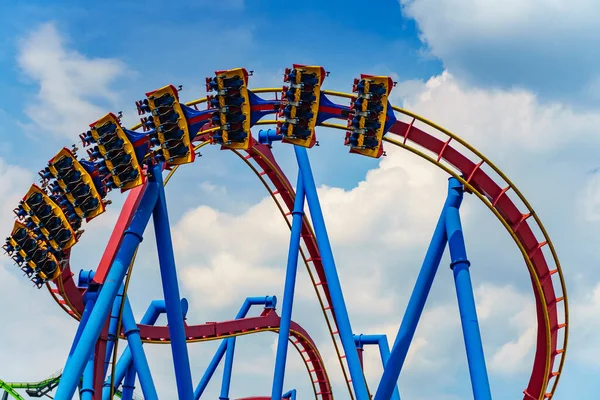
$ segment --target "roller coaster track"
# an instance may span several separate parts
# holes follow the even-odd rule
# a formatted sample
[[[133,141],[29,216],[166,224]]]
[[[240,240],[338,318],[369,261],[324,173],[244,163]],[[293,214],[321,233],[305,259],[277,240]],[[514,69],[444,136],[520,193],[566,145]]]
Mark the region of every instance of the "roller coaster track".
[[[408,120],[398,120],[383,139],[388,143],[407,150],[430,162],[461,181],[467,189],[483,202],[503,225],[518,246],[529,271],[536,302],[538,328],[537,333],[537,345],[531,377],[524,394],[524,399],[547,399],[553,396],[563,368],[568,340],[568,307],[566,290],[562,271],[553,245],[540,219],[523,195],[501,170],[473,147],[449,131],[409,111],[394,106],[395,111]],[[277,164],[269,147],[264,145],[256,144],[246,152],[235,151],[250,167],[270,193],[289,226],[294,197],[293,188]],[[339,358],[351,398],[354,398],[348,377],[348,371],[341,348],[327,284],[314,234],[310,225],[305,218],[302,234],[302,244],[301,254],[316,292]],[[48,286],[53,297],[66,312],[76,319],[80,318],[83,307],[82,290],[77,288],[68,264],[63,267],[63,273]],[[165,327],[142,327],[147,342],[168,343]],[[281,88],[252,89],[254,93],[279,93]],[[194,142],[200,147],[206,144],[206,135],[201,131]],[[324,90],[325,94],[346,98],[354,95]],[[324,127],[347,130],[345,125],[322,123]],[[191,107],[204,102],[206,98],[186,103]],[[319,380],[316,372],[309,368],[313,383]],[[259,121],[256,125],[272,125],[276,120]],[[201,341],[200,337],[189,335],[192,341]],[[544,248],[550,252],[550,257],[546,259]],[[422,129],[417,125],[423,125],[427,130]],[[188,329],[201,329],[190,326]]]
[[[51,376],[39,382],[7,382],[0,380],[0,390],[4,390],[5,393],[1,400],[4,400],[9,395],[13,398],[19,400],[25,400],[15,389],[25,389],[32,397],[41,397],[56,387],[60,379],[62,371],[58,371]],[[34,396],[33,391],[36,391],[38,395]]]

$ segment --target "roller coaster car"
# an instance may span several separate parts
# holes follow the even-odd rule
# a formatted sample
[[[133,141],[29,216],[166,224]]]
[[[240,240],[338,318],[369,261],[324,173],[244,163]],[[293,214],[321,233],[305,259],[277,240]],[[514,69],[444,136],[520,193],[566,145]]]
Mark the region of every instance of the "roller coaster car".
[[[144,125],[146,130],[155,129],[150,135],[151,144],[161,148],[158,152],[168,165],[179,165],[193,162],[195,158],[195,154],[190,138],[189,127],[180,103],[177,89],[172,85],[168,85],[155,91],[146,93],[147,99],[138,103],[138,111],[141,115],[146,112],[150,112],[152,116],[152,121],[146,120]]]
[[[51,187],[51,191],[58,196],[58,200],[62,194],[72,206],[74,210],[80,218],[85,218],[88,222],[105,211],[104,203],[100,194],[90,174],[76,158],[74,154],[67,148],[63,148],[48,162],[48,166],[45,170],[40,172],[44,183],[50,178],[56,179],[56,184]],[[125,142],[121,139],[117,139],[123,143]],[[60,206],[60,200],[56,201]]]
[[[294,64],[292,69],[288,68],[285,70],[284,81],[289,82],[289,86],[283,86],[283,100],[278,116],[285,118],[279,121],[278,126],[278,133],[284,136],[282,141],[309,148],[316,144],[315,129],[319,107],[320,92],[322,83],[326,75],[324,68],[319,66],[307,66]]]
[[[251,108],[247,86],[249,73],[243,67],[229,70],[215,72],[216,77],[206,77],[207,92],[215,91],[216,95],[208,97],[208,107],[215,110],[211,116],[211,125],[222,128],[211,136],[211,143],[220,144],[225,148],[246,150],[252,145],[253,141],[250,130],[251,122]]]
[[[38,240],[35,234],[23,224],[17,221],[14,226],[11,235],[6,241],[4,248],[25,274],[39,287],[49,280],[56,278],[60,273],[59,264],[55,256],[43,240]]]
[[[388,108],[388,97],[394,83],[390,77],[365,75],[363,74],[360,79],[355,79],[352,91],[358,95],[351,103],[351,109],[348,119],[348,126],[351,130],[347,132],[345,144],[351,147],[350,152],[376,158],[380,157],[383,153],[382,139],[385,132]]]
[[[37,239],[45,238],[55,250],[60,251],[65,250],[73,246],[77,241],[79,234],[75,232],[81,225],[81,219],[74,211],[68,214],[56,203],[40,188],[34,184],[30,189],[21,202],[15,212],[20,219],[25,222],[25,226],[29,229],[38,234]],[[24,215],[30,217],[26,220]]]
[[[144,177],[140,163],[137,159],[135,151],[131,142],[121,126],[119,120],[113,113],[109,113],[94,123],[90,124],[91,129],[89,133],[85,138],[88,141],[96,144],[93,149],[88,150],[91,160],[102,159],[99,170],[100,174],[105,175],[107,188],[120,188],[122,192],[140,185],[144,182]],[[86,208],[93,210],[96,203],[101,204],[101,199],[92,196],[96,201],[88,200]]]

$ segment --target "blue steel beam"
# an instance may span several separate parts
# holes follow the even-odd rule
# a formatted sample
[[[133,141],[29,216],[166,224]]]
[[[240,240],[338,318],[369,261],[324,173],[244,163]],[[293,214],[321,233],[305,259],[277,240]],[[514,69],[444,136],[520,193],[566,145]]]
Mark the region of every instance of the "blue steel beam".
[[[390,355],[390,351],[387,336],[383,334],[379,335],[367,335],[361,334],[359,335],[355,335],[354,338],[356,345],[358,349],[362,349],[364,345],[377,345],[379,350],[383,368],[385,368],[388,362]],[[391,400],[400,400],[400,397],[397,385],[396,385],[392,394]]]
[[[112,359],[112,353],[115,343],[117,339],[117,335],[118,321],[124,289],[124,285],[121,285],[116,298],[113,304],[112,310],[110,315],[110,319],[108,333],[108,339],[106,347],[106,351],[104,365],[104,373],[103,377],[105,377]]]
[[[147,359],[143,348],[138,326],[137,326],[134,315],[129,302],[127,298],[125,298],[122,320],[124,333],[127,339],[133,362],[144,396],[145,400],[158,400],[158,396],[156,390],[151,374]]]
[[[135,387],[136,372],[135,368],[132,364],[127,370],[125,377],[124,383],[123,384],[121,400],[132,400]]]
[[[83,376],[83,380],[82,385],[80,391],[80,400],[93,400],[94,394],[93,382],[94,380],[94,355],[92,354],[89,359],[84,371]]]
[[[67,361],[55,396],[55,400],[71,400],[89,358],[92,353],[110,312],[115,298],[138,246],[142,240],[144,231],[157,201],[158,189],[156,183],[151,182],[146,188],[142,198],[128,229],[124,233],[121,244],[105,281],[100,290],[98,297],[71,357]]]
[[[304,213],[304,202],[305,196],[304,185],[301,170],[298,175],[295,199],[292,214],[293,215],[287,265],[283,299],[278,337],[274,375],[271,398],[274,400],[281,400],[283,392],[284,379],[289,337],[296,280],[298,260]]]
[[[449,186],[449,191],[420,271],[404,315],[388,361],[384,369],[381,380],[373,400],[389,400],[395,388],[402,368],[432,285],[447,243],[447,238],[445,222],[445,215],[452,199],[451,187]]]
[[[463,196],[463,186],[457,179],[451,178],[449,183],[452,201],[446,212],[446,227],[451,259],[451,267],[454,277],[462,326],[473,393],[475,400],[492,400],[489,381],[487,373],[483,348],[477,316],[473,290],[469,272],[470,261],[468,261],[460,217],[459,209]]]
[[[115,370],[115,378],[114,383],[115,389],[119,387],[132,363],[132,357],[130,348],[127,346],[121,355],[117,363]],[[150,304],[140,323],[144,325],[154,325],[160,315],[166,312],[166,308],[163,300],[153,300]],[[110,396],[110,383],[111,377],[109,376],[104,385],[103,390],[103,399],[108,400]]]
[[[152,171],[152,180],[158,184],[158,199],[153,214],[154,228],[156,238],[162,284],[166,307],[166,311],[171,344],[178,396],[179,400],[193,400],[193,386],[185,330],[174,255],[162,175],[162,165],[156,165]]]
[[[366,400],[370,398],[357,351],[355,346],[352,329],[335,263],[324,220],[306,148],[294,146],[300,174],[302,175],[306,197],[323,265],[324,272],[327,279],[327,283],[331,297],[331,301],[335,314],[336,323],[346,358],[355,394],[357,400]]]
[[[226,351],[234,351],[234,347],[230,347],[229,344],[232,340],[235,344],[235,336],[222,341],[194,392],[194,399],[198,400],[202,395],[223,357]],[[267,296],[265,297],[248,297],[244,302],[235,318],[236,319],[240,319],[245,317],[250,309],[253,305],[263,305],[267,308],[276,308],[277,298],[274,296]],[[224,373],[223,382],[226,378],[226,373],[229,377],[228,379],[230,383],[231,378],[232,368],[224,368]]]

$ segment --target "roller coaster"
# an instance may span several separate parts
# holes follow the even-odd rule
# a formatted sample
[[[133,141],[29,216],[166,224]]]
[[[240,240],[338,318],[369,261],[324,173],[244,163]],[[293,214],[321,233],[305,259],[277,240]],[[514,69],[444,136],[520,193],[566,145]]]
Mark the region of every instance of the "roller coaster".
[[[3,248],[37,288],[46,288],[59,306],[79,324],[62,373],[37,384],[23,385],[1,382],[5,397],[21,398],[16,388],[55,390],[54,399],[68,400],[78,392],[81,399],[133,399],[136,379],[146,400],[159,399],[144,348],[156,344],[170,344],[178,399],[199,399],[225,357],[220,399],[229,399],[236,338],[263,332],[274,332],[278,337],[271,393],[246,399],[333,398],[399,400],[403,389],[397,383],[444,251],[449,248],[473,396],[477,400],[492,398],[477,316],[460,213],[464,192],[481,201],[505,228],[524,258],[535,300],[537,321],[536,350],[528,383],[523,392],[523,400],[552,399],[561,375],[568,341],[568,310],[565,284],[557,255],[543,224],[521,192],[498,167],[460,137],[414,113],[392,105],[388,98],[396,83],[388,76],[361,75],[353,81],[351,94],[323,89],[328,72],[321,66],[294,65],[284,71],[284,87],[251,89],[247,86],[252,73],[243,68],[217,71],[206,79],[207,97],[185,103],[179,99],[181,88],[169,85],[147,93],[136,105],[141,122],[129,129],[121,125],[122,113],[109,113],[89,125],[77,144],[61,149],[40,172],[40,184],[33,184],[15,209],[16,221]],[[384,145],[401,148],[440,168],[449,176],[448,193],[403,318],[390,350],[386,335],[364,335],[353,332],[307,151],[318,144],[316,127],[345,132],[339,139],[351,153],[377,159],[385,154]],[[279,313],[275,296],[247,297],[235,319],[203,324],[187,323],[188,302],[180,296],[165,190],[166,185],[180,166],[194,162],[201,148],[212,145],[240,158],[254,173],[273,200],[291,231],[282,302]],[[304,263],[318,299],[347,388],[336,394],[321,354],[308,332],[292,319],[298,261]],[[136,322],[127,293],[138,247],[152,216],[164,298],[152,301],[143,317]],[[104,214],[114,190],[128,194],[96,270],[76,270],[70,263],[71,250],[84,237],[83,225]],[[284,387],[288,342],[298,351],[312,384],[313,393],[297,393],[294,387]],[[193,387],[188,344],[216,340],[221,343],[199,383]],[[384,373],[376,387],[367,386],[362,357],[365,345],[379,346]],[[299,176],[294,190],[271,150],[279,142],[293,145]],[[166,314],[167,325],[156,325],[160,314]],[[127,341],[127,348],[118,354],[119,340]],[[251,307],[262,309],[258,316],[248,316]],[[253,135],[252,127],[266,126]],[[84,156],[77,155],[81,147],[87,149]]]

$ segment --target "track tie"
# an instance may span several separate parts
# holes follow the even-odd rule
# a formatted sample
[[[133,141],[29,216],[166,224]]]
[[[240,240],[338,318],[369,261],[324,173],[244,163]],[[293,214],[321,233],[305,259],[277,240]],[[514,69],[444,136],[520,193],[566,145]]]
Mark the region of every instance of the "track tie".
[[[252,158],[252,156],[253,155],[249,154],[243,157],[245,158],[243,159],[248,160]]]
[[[442,148],[439,153],[436,161],[439,163],[442,157],[444,152],[449,144],[452,140],[454,138],[450,137],[444,144]]]
[[[493,200],[492,205],[494,208],[498,202],[503,195],[512,187],[508,186],[501,190],[501,191],[497,197]]]
[[[266,174],[267,174],[267,172],[263,170],[263,171],[260,172],[259,175],[262,176]]]
[[[520,220],[511,227],[514,233],[517,233],[518,230],[522,224],[524,222],[530,217],[532,216],[532,213],[527,213],[529,214],[522,214],[522,216]]]
[[[466,180],[466,182],[470,184],[470,182],[472,179],[474,175],[480,168],[484,162],[483,160],[476,164],[475,166],[471,172],[469,176]]]
[[[403,144],[405,145],[408,138],[411,130],[415,121],[415,118],[413,118],[408,127],[404,135]]]
[[[548,242],[546,241],[539,243],[538,244],[528,255],[528,256],[531,260],[543,246],[547,245]]]
[[[565,327],[566,327],[567,324],[565,323],[561,323],[563,324],[558,324],[556,329],[554,330],[556,331],[561,329]]]
[[[566,351],[563,349],[557,349],[555,352],[556,355],[561,354],[562,354]]]
[[[530,394],[525,390],[524,392],[523,392],[525,396],[529,399],[535,400],[539,400],[538,399]]]

